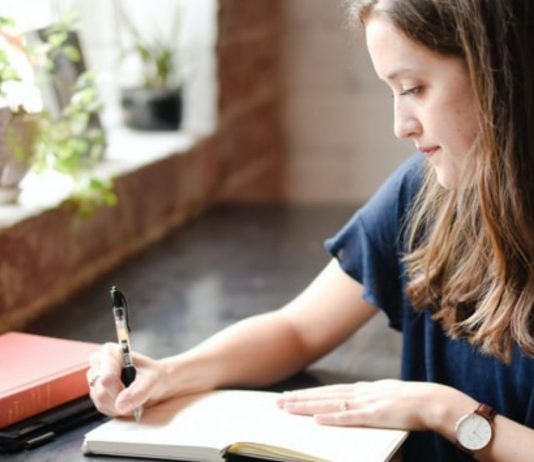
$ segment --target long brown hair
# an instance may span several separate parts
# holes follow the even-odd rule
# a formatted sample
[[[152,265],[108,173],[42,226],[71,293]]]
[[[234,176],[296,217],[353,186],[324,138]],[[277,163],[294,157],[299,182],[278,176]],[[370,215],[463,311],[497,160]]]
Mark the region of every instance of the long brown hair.
[[[411,210],[409,247],[405,260],[409,273],[408,295],[416,310],[431,306],[437,319],[451,337],[464,337],[484,351],[507,361],[511,359],[512,349],[515,343],[527,354],[534,355],[534,2],[527,0],[351,0],[353,12],[363,25],[371,14],[384,15],[409,38],[438,53],[463,59],[468,71],[478,107],[480,131],[474,151],[476,169],[469,186],[447,190],[439,185],[431,168],[427,169],[424,184]]]

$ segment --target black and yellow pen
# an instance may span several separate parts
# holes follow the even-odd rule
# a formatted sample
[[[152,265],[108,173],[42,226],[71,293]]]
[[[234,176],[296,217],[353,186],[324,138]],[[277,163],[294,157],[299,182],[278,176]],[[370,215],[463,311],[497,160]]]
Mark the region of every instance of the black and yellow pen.
[[[127,388],[133,382],[136,376],[136,370],[132,359],[129,336],[130,329],[128,317],[128,306],[126,298],[122,292],[114,285],[110,292],[116,329],[119,345],[121,349],[123,361],[123,366],[121,372],[121,380]],[[136,421],[140,420],[143,409],[139,407],[134,410],[134,417]]]

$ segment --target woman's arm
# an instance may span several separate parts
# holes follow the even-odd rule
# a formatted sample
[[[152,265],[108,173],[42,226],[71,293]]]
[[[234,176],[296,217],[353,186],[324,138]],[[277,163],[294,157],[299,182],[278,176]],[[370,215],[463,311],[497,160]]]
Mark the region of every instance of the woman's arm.
[[[137,369],[137,378],[127,390],[119,383],[120,355],[116,345],[109,344],[103,347],[102,352],[92,358],[90,375],[98,373],[99,377],[91,391],[91,396],[100,410],[111,415],[130,413],[136,407],[158,401],[176,394],[183,394],[230,386],[245,386],[258,387],[274,383],[294,374],[341,343],[375,314],[378,310],[362,300],[363,287],[343,272],[336,260],[332,260],[310,285],[290,303],[278,310],[248,318],[225,329],[187,352],[157,361],[141,355],[133,356]]]
[[[252,317],[238,323],[222,331],[192,351],[193,354],[205,354],[213,357],[212,363],[217,366],[212,376],[216,379],[216,387],[237,385],[262,386],[274,383],[286,378],[299,371],[343,342],[376,313],[377,309],[366,303],[362,298],[363,287],[343,272],[336,260],[332,260],[311,284],[298,296],[280,310]]]

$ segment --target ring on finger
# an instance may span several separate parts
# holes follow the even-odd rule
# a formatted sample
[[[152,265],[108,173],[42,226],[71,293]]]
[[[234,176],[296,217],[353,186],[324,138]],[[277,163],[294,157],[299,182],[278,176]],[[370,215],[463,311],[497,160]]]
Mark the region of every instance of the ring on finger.
[[[88,376],[88,383],[89,387],[94,387],[95,384],[99,377],[99,374],[97,373],[89,373]]]

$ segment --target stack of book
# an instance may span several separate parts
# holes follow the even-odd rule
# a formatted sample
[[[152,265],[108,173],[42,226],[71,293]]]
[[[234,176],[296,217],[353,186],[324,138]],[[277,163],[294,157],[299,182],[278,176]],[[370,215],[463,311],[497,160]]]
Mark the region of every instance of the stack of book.
[[[94,415],[96,412],[87,397],[89,392],[86,375],[89,364],[89,356],[100,348],[98,344],[42,336],[17,332],[8,332],[0,336],[0,451],[15,450],[42,442],[44,433],[49,438],[54,435],[54,431],[67,416],[71,423],[81,416]]]

